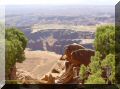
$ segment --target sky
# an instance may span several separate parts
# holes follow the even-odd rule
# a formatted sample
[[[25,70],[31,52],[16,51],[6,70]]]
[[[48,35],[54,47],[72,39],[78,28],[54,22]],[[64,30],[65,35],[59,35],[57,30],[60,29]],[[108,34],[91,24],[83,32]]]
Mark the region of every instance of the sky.
[[[120,0],[0,0],[0,4],[4,5],[2,4],[7,5],[18,5],[23,4],[21,5],[28,4],[33,4],[48,5],[113,5],[118,4],[116,3]]]

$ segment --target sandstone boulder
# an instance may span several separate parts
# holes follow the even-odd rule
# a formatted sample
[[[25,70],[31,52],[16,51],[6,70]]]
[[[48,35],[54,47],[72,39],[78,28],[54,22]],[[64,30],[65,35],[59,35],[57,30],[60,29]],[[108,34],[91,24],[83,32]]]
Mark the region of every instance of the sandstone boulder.
[[[54,84],[55,82],[55,77],[52,76],[52,74],[47,74],[49,75],[45,75],[41,80],[41,83],[44,84]],[[44,82],[43,83],[43,81],[44,81]]]
[[[74,64],[80,65],[83,64],[87,66],[90,62],[91,56],[94,56],[95,52],[93,50],[89,49],[80,49],[78,50],[77,50],[71,53],[71,59],[69,61]]]
[[[84,49],[86,48],[81,45],[74,43],[75,44],[71,44],[65,47],[65,51],[63,56],[62,56],[60,60],[65,60],[66,58],[67,61],[71,60],[71,53],[79,49]]]

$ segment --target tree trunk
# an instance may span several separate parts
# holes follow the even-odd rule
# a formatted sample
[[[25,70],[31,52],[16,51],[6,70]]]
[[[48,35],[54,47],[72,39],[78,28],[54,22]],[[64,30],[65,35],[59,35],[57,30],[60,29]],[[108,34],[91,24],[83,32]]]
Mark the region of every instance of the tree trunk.
[[[12,68],[11,66],[9,78],[11,80],[16,80],[16,63]]]

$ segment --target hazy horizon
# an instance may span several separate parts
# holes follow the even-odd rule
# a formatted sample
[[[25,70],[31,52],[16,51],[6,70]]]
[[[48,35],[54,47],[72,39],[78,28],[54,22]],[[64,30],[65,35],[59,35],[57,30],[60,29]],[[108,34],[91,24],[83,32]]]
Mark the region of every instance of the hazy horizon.
[[[10,1],[6,0],[1,0],[1,4],[8,5],[28,5],[32,4],[39,5],[115,5],[120,1],[118,0],[96,0],[98,1],[94,0],[90,0],[92,1],[86,0],[33,0],[35,1],[31,0],[20,0],[20,2],[17,0],[8,0]]]

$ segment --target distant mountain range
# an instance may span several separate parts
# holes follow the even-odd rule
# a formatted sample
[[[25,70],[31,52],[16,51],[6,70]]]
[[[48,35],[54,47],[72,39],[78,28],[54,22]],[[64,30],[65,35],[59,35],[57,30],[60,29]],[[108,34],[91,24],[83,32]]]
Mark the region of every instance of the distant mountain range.
[[[6,16],[5,14],[6,20],[6,26],[27,27],[25,26],[30,27],[34,24],[38,23],[43,24],[50,24],[52,23],[65,24],[84,25],[95,25],[103,23],[114,23],[115,14],[114,6],[43,6],[35,5],[37,6],[31,5],[26,6],[22,5],[18,5],[16,6],[6,6]]]
[[[6,16],[5,14],[6,20],[6,27],[16,27],[21,29],[29,39],[29,42],[27,47],[31,49],[32,50],[44,50],[51,51],[55,52],[59,54],[63,54],[64,48],[65,46],[70,44],[72,43],[76,43],[81,44],[88,48],[94,49],[93,44],[92,46],[95,35],[95,32],[91,32],[92,28],[91,29],[92,25],[96,30],[96,25],[112,23],[114,23],[115,17],[114,10],[114,6],[70,6],[72,5],[66,6],[52,6],[26,5],[27,6],[22,5],[19,5],[15,6],[6,6]],[[56,27],[56,28],[51,25],[48,25],[48,27],[46,27],[47,25],[45,24],[51,24],[56,25],[56,24],[60,25],[64,25],[68,27],[66,28],[67,27],[59,28]],[[89,29],[90,30],[86,31],[78,26],[90,27]],[[37,28],[38,29],[35,33],[33,27]],[[78,28],[71,28],[70,25],[72,26],[76,26]],[[39,27],[41,26],[42,23],[43,25],[43,27]]]

